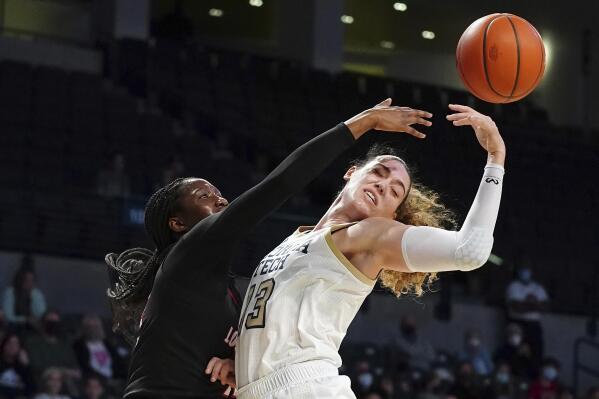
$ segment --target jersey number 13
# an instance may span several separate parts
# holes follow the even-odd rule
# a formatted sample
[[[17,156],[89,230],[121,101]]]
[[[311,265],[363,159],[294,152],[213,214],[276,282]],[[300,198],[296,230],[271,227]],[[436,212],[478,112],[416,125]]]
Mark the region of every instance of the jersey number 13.
[[[275,282],[273,278],[260,282],[256,290],[256,284],[251,285],[248,290],[248,301],[242,314],[243,316],[253,301],[254,305],[251,311],[245,317],[245,324],[246,329],[257,328],[263,328],[265,325],[267,303],[273,293]],[[255,290],[255,296],[253,295]]]

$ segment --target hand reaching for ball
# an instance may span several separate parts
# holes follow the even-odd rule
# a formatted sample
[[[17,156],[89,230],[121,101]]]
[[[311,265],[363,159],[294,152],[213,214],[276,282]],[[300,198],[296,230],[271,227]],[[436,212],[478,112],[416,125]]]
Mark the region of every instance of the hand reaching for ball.
[[[467,106],[455,104],[450,104],[449,108],[456,113],[446,115],[447,120],[452,121],[454,126],[472,126],[478,141],[483,148],[488,152],[488,161],[497,164],[504,165],[506,149],[505,144],[494,121],[488,116],[482,114]]]

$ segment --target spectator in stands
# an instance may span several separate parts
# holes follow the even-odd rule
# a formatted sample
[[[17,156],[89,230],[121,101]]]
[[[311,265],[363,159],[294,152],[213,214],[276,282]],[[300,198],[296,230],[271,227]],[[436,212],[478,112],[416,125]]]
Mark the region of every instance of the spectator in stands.
[[[396,394],[395,393],[396,391],[394,382],[393,378],[389,375],[384,375],[381,379],[378,385],[379,389],[378,389],[384,397],[384,399],[392,399],[396,398]]]
[[[523,340],[523,332],[521,327],[517,324],[511,323],[506,328],[505,342],[499,347],[495,353],[494,359],[496,363],[502,362],[506,362],[509,366],[514,376],[521,378],[528,379],[532,378],[535,372],[531,349],[529,344]]]
[[[79,399],[110,399],[110,396],[106,395],[105,388],[102,377],[94,374],[89,374],[84,378],[83,389],[83,396]]]
[[[3,298],[3,310],[7,321],[16,326],[20,331],[26,327],[33,327],[46,310],[46,302],[43,294],[39,289],[35,287],[35,276],[31,256],[25,255],[20,266],[17,270],[13,278],[12,286],[6,288]]]
[[[60,369],[56,368],[47,368],[42,374],[42,388],[41,392],[35,395],[34,399],[70,399],[70,397],[66,395],[61,394],[63,386],[63,374]]]
[[[29,364],[29,359],[27,353],[21,346],[19,337],[13,333],[9,333],[4,338],[0,344],[0,398],[5,398],[10,399],[33,393],[34,387],[33,376]]]
[[[596,386],[589,388],[585,396],[585,399],[599,399],[599,386]]]
[[[369,392],[359,397],[362,399],[386,399],[388,398],[384,398],[379,392],[374,391],[370,392]]]
[[[154,190],[156,190],[168,184],[177,178],[181,177],[185,177],[186,173],[186,169],[184,164],[180,158],[176,155],[171,157],[169,163],[162,172],[161,180],[158,185],[155,185]]]
[[[548,307],[548,296],[544,287],[532,279],[532,271],[530,267],[525,266],[517,269],[517,278],[510,283],[507,289],[506,298],[509,320],[520,325],[524,332],[524,338],[530,345],[534,362],[538,365],[543,356],[543,337],[542,326],[540,322],[541,316],[541,312],[546,311]]]
[[[55,311],[49,309],[42,318],[42,324],[41,333],[31,335],[26,338],[25,345],[31,358],[31,364],[35,377],[39,381],[42,374],[46,369],[53,368],[58,368],[62,373],[62,379],[68,390],[72,396],[76,396],[77,389],[76,382],[82,377],[79,369],[75,355],[71,347],[61,336],[61,319],[59,314]]]
[[[560,365],[558,361],[551,358],[547,358],[542,363],[541,372],[537,380],[532,383],[529,390],[529,399],[557,399],[560,388],[559,374],[560,372]]]
[[[571,389],[566,387],[562,387],[559,392],[558,397],[558,399],[575,399],[575,396],[572,390]]]
[[[84,374],[92,373],[96,373],[107,379],[125,377],[124,367],[121,363],[121,358],[118,354],[116,349],[106,338],[102,320],[96,315],[89,314],[83,317],[81,326],[82,336],[74,342],[73,348],[75,353],[81,370]]]
[[[464,336],[464,348],[460,356],[460,361],[469,362],[472,366],[475,374],[481,376],[487,376],[493,372],[493,364],[488,350],[483,344],[480,333],[477,329],[469,329]]]
[[[517,378],[513,376],[508,362],[497,363],[496,372],[490,384],[482,396],[486,399],[509,399],[517,397],[519,387]]]
[[[473,368],[469,362],[461,362],[457,369],[455,382],[448,392],[448,396],[460,399],[480,399],[481,395],[481,389]]]
[[[128,197],[131,192],[130,179],[126,171],[126,162],[123,154],[117,152],[112,158],[108,167],[101,169],[97,177],[97,193],[102,196],[108,198],[119,198]]]
[[[434,349],[428,340],[419,333],[417,322],[413,315],[404,315],[399,322],[399,334],[394,341],[400,354],[399,367],[401,369],[409,368],[424,371],[429,369],[431,364],[435,359],[435,353]]]
[[[374,376],[370,369],[370,363],[366,360],[358,360],[355,365],[354,372],[355,374],[355,378],[351,378],[352,384],[352,389],[358,396],[363,395],[369,392],[373,386],[374,382]]]

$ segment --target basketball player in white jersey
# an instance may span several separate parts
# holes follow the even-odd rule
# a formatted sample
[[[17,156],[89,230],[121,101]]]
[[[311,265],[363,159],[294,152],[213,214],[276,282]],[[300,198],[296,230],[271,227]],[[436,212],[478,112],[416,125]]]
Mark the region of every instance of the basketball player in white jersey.
[[[421,285],[432,273],[455,270],[468,271],[478,268],[486,262],[492,248],[494,228],[499,207],[504,169],[505,145],[495,124],[491,119],[466,106],[450,105],[454,113],[446,117],[456,126],[472,125],[479,142],[488,154],[480,187],[463,225],[458,232],[429,226],[438,224],[434,214],[429,218],[416,215],[418,211],[427,214],[427,206],[418,206],[427,200],[427,194],[414,186],[405,163],[398,157],[386,155],[376,157],[360,167],[351,167],[345,175],[346,185],[317,225],[310,228],[300,228],[264,258],[254,272],[242,307],[236,356],[237,397],[241,399],[326,398],[355,398],[348,377],[338,375],[341,360],[338,350],[348,327],[378,278],[398,295],[411,289],[421,292]],[[439,207],[435,200],[429,198],[428,207]]]

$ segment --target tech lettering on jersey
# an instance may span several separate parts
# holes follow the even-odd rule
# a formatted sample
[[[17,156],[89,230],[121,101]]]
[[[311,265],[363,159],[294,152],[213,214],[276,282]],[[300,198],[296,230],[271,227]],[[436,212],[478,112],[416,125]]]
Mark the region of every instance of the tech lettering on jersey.
[[[296,242],[289,243],[287,239],[262,259],[251,278],[261,275],[265,275],[278,270],[282,270],[288,257],[294,253],[299,252],[304,254],[308,254],[308,248],[312,239],[308,239],[300,243]]]

